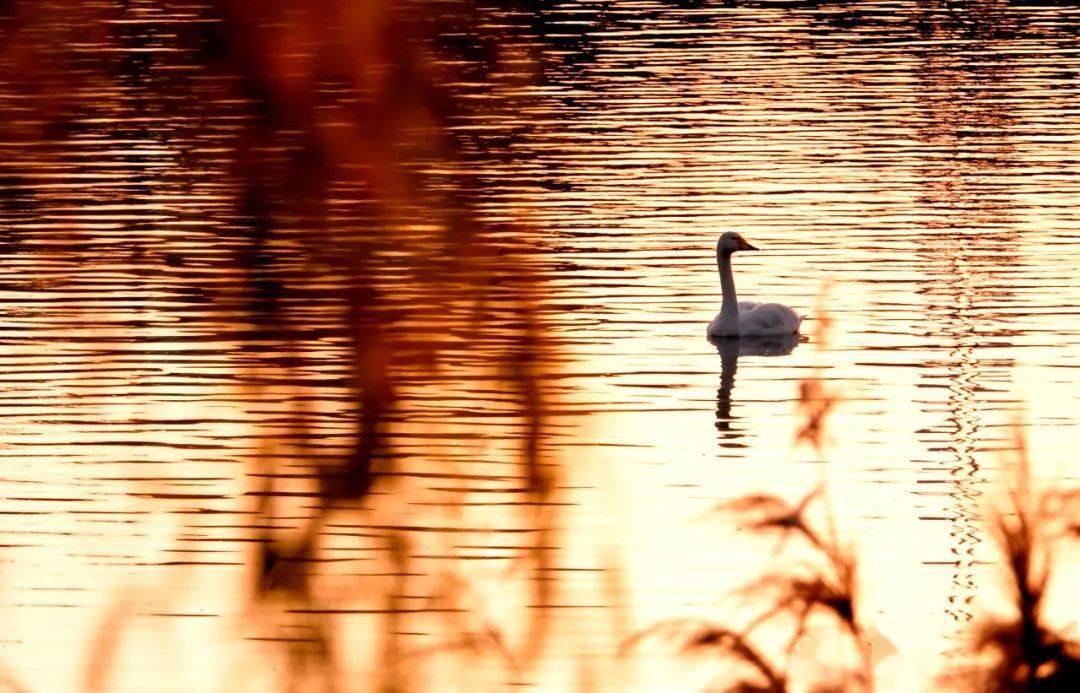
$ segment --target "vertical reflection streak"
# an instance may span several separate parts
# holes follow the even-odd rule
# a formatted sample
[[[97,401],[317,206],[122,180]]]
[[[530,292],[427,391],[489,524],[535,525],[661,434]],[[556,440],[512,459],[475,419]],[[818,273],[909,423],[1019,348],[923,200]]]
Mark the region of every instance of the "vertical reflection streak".
[[[983,540],[979,510],[980,484],[982,480],[974,451],[980,432],[980,417],[978,413],[975,392],[980,374],[980,364],[974,353],[977,336],[970,315],[972,295],[971,274],[963,257],[963,249],[956,246],[948,280],[944,281],[955,308],[942,332],[950,346],[948,361],[945,366],[947,395],[946,400],[946,434],[950,441],[948,449],[952,459],[947,463],[952,482],[949,494],[951,517],[950,536],[953,540],[950,550],[955,562],[946,612],[957,624],[957,632],[953,634],[960,646],[965,637],[967,624],[974,617],[970,606],[976,590],[975,579],[976,549]]]
[[[976,592],[980,545],[986,540],[981,514],[981,487],[986,481],[978,453],[985,448],[986,410],[982,395],[992,390],[985,384],[990,372],[1008,366],[983,355],[988,337],[1009,335],[1004,315],[991,322],[985,319],[986,305],[1009,291],[999,284],[994,270],[1019,262],[1020,246],[1011,230],[1017,218],[1006,187],[995,178],[1018,166],[1018,147],[1008,132],[1018,118],[1009,103],[983,97],[1016,76],[1013,53],[1001,47],[1016,27],[1010,18],[1000,15],[1000,9],[989,5],[975,9],[976,23],[963,15],[925,9],[919,28],[926,38],[943,37],[954,43],[920,50],[920,71],[922,123],[918,132],[919,140],[945,153],[939,161],[925,163],[922,172],[927,190],[920,198],[920,205],[932,213],[921,252],[930,262],[922,292],[937,319],[931,334],[939,339],[946,358],[926,364],[940,372],[923,374],[928,386],[944,388],[940,426],[931,440],[944,455],[935,465],[946,472],[947,523],[950,576],[944,611],[951,625],[945,636],[948,656],[966,656]]]

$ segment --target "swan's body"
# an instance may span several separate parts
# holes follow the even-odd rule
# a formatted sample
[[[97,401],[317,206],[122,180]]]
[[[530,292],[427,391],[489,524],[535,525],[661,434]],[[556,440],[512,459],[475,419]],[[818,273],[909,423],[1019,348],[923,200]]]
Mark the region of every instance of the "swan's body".
[[[731,266],[731,255],[738,250],[758,250],[737,233],[725,232],[717,243],[717,260],[721,281],[723,297],[721,310],[709,324],[707,333],[711,337],[753,337],[797,334],[803,318],[789,307],[781,304],[738,301]]]
[[[726,320],[723,310],[714,317],[708,328],[708,335],[714,337],[754,337],[797,334],[802,318],[790,307],[776,303],[763,303],[739,301],[733,319]]]

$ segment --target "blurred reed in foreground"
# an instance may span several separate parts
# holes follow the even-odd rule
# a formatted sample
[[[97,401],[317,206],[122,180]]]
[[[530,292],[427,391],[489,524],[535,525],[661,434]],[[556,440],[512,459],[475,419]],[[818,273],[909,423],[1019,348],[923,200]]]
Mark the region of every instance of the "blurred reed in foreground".
[[[756,605],[756,616],[737,627],[716,619],[684,618],[664,621],[642,628],[624,641],[621,654],[628,659],[660,649],[688,663],[713,662],[708,690],[774,693],[798,690],[827,691],[875,691],[875,649],[881,634],[861,612],[857,558],[840,543],[830,510],[823,506],[813,519],[813,508],[826,505],[824,483],[795,502],[770,494],[748,495],[716,506],[709,516],[733,521],[738,529],[776,541],[772,555],[779,565],[752,579],[735,595],[742,608]],[[1058,624],[1076,615],[1053,617],[1044,609],[1058,542],[1080,536],[1080,492],[1072,488],[1035,490],[1024,428],[1018,423],[1013,428],[1014,456],[1006,461],[1003,484],[1007,501],[1002,507],[988,509],[987,525],[997,542],[1010,590],[1005,600],[1014,615],[980,617],[960,653],[964,663],[947,667],[934,683],[935,687],[962,691],[1004,693],[1080,690],[1080,643]],[[796,442],[809,443],[820,455],[828,446],[828,421],[841,397],[826,388],[820,366],[799,385],[799,407],[804,419],[796,432]],[[824,312],[821,300],[814,341],[820,351],[827,345],[833,320]]]
[[[782,567],[756,578],[738,593],[743,604],[759,604],[757,617],[737,630],[713,621],[682,619],[659,623],[631,637],[623,647],[628,654],[646,641],[655,641],[686,656],[714,655],[719,663],[719,672],[707,689],[774,692],[801,689],[808,681],[792,680],[798,658],[810,656],[828,662],[830,678],[813,682],[813,690],[873,690],[872,663],[866,633],[856,610],[858,589],[854,559],[841,548],[831,526],[822,531],[808,518],[808,509],[821,495],[817,489],[794,505],[773,495],[748,496],[717,507],[713,513],[734,519],[741,528],[762,536],[779,536],[774,555],[779,557]]]
[[[743,604],[762,603],[758,616],[742,627],[732,628],[719,621],[680,619],[658,623],[635,634],[623,646],[627,656],[651,642],[685,657],[713,656],[719,672],[708,690],[777,692],[792,690],[874,691],[873,626],[859,614],[857,571],[854,557],[840,548],[830,522],[824,532],[807,518],[807,509],[822,495],[819,488],[794,504],[772,495],[748,496],[719,506],[715,511],[736,520],[743,529],[780,538],[774,553],[782,565],[751,581],[739,594]],[[1068,691],[1080,688],[1080,642],[1057,625],[1074,618],[1076,614],[1048,614],[1044,607],[1054,561],[1054,546],[1065,537],[1077,535],[1080,524],[1080,496],[1074,491],[1033,492],[1022,432],[1017,429],[1018,459],[1009,471],[1007,507],[992,510],[988,524],[1000,548],[1003,568],[1011,589],[1005,601],[1015,615],[977,617],[963,664],[950,666],[935,685],[948,690],[1006,693]],[[816,667],[799,669],[800,658],[815,659]],[[758,635],[767,625],[772,627],[765,636]],[[777,639],[787,644],[776,650]]]
[[[9,0],[0,4],[3,114],[0,133],[14,158],[3,186],[19,212],[68,208],[73,200],[19,172],[78,147],[79,135],[102,135],[151,113],[215,136],[197,147],[175,144],[168,129],[147,133],[135,125],[118,140],[148,138],[175,157],[174,163],[214,177],[228,193],[226,215],[184,220],[230,242],[230,267],[242,280],[229,288],[204,287],[214,311],[234,320],[247,397],[272,412],[250,436],[249,489],[229,512],[185,500],[175,513],[193,517],[239,514],[250,607],[239,619],[267,680],[287,690],[496,690],[529,684],[553,632],[557,588],[557,474],[544,452],[551,398],[548,375],[556,355],[537,306],[543,286],[518,222],[484,222],[478,208],[484,170],[511,157],[513,112],[527,102],[522,89],[535,81],[538,60],[530,14],[503,3],[315,0],[305,2]],[[716,690],[872,689],[873,683],[857,566],[829,519],[810,515],[824,504],[822,490],[795,502],[770,495],[751,496],[717,507],[716,513],[761,536],[778,537],[780,566],[751,581],[739,599],[760,608],[747,626],[702,619],[661,622],[628,638],[622,651],[628,659],[656,641],[686,655],[716,657]],[[1013,580],[1016,617],[990,622],[976,634],[974,649],[987,661],[956,675],[977,690],[1055,690],[1076,686],[1076,645],[1043,613],[1052,560],[1044,532],[1066,518],[1067,506],[1023,490],[996,522]],[[484,470],[453,430],[454,396],[482,390],[492,407],[483,414],[510,427],[514,446]],[[127,593],[101,610],[95,641],[86,643],[85,690],[109,689],[133,615]],[[835,402],[820,371],[800,385],[801,441],[823,451]],[[82,243],[89,232],[76,223],[47,241],[59,255],[91,263],[102,246]],[[480,535],[479,549],[509,552],[493,575],[469,569],[463,537]],[[310,395],[329,389],[341,395],[331,445]],[[449,422],[416,416],[416,393],[447,404]],[[605,567],[610,603],[627,593],[613,564]],[[349,638],[346,620],[367,617],[362,638]],[[168,35],[142,29],[156,18],[172,17]],[[509,498],[497,511],[475,499],[495,492]],[[579,690],[603,688],[604,680],[583,671]],[[829,677],[799,667],[809,658],[829,667]],[[422,420],[419,447],[401,429]],[[361,571],[335,541],[368,560]],[[131,188],[154,187],[153,177],[132,177]],[[471,118],[486,119],[478,133],[459,126]],[[459,454],[453,463],[435,453],[448,448]],[[161,265],[144,262],[140,272],[161,272]],[[0,667],[0,684],[17,687]]]
[[[970,643],[974,661],[955,667],[943,676],[942,683],[956,690],[1001,693],[1028,691],[1048,692],[1080,689],[1080,641],[1066,635],[1061,628],[1061,618],[1049,613],[1045,607],[1059,543],[1071,535],[1075,538],[1080,519],[1080,489],[1036,488],[1025,435],[1021,426],[1016,424],[1013,436],[1015,453],[1005,470],[1003,503],[989,510],[988,525],[1001,553],[1008,590],[1005,598],[1012,615],[986,615],[976,620]],[[1064,616],[1076,623],[1076,614]]]
[[[477,212],[477,170],[506,161],[508,132],[498,132],[536,74],[528,16],[507,11],[513,4],[408,0],[273,2],[210,0],[206,2],[13,1],[2,3],[2,94],[14,107],[0,117],[0,137],[34,144],[18,152],[26,168],[65,154],[76,135],[117,121],[117,114],[148,111],[220,138],[177,154],[190,169],[212,171],[231,194],[229,214],[212,220],[220,238],[232,245],[239,288],[211,292],[215,310],[234,320],[241,349],[256,355],[244,376],[247,398],[283,409],[266,431],[254,430],[249,513],[250,641],[265,644],[266,668],[285,670],[284,688],[299,690],[352,688],[358,658],[384,691],[423,687],[417,662],[426,652],[454,650],[473,662],[479,649],[503,663],[496,687],[515,682],[543,650],[552,591],[553,468],[542,460],[547,395],[544,374],[553,356],[535,306],[539,281],[515,223],[485,223]],[[413,415],[404,391],[427,387],[435,396],[482,385],[516,444],[494,473],[431,465],[438,445],[453,446],[450,425],[430,432],[427,450],[402,447],[398,428]],[[499,578],[521,593],[515,613],[492,616],[471,587],[465,560],[419,566],[417,555],[457,549],[432,536],[481,530],[495,521],[469,513],[469,494],[503,489],[517,500],[503,504],[500,523],[524,538]],[[129,611],[120,604],[106,610],[83,677],[86,689],[107,689]],[[344,445],[325,445],[310,395],[323,386],[343,393]],[[330,543],[344,525],[357,528],[348,538],[374,558],[375,571],[355,577],[337,569]],[[373,646],[364,657],[345,650],[342,619],[357,612],[379,615]],[[429,478],[460,482],[449,511],[421,513],[403,523],[399,507],[420,508]],[[339,368],[321,381],[310,376],[327,351],[339,355]],[[493,125],[484,136],[463,134],[459,125],[482,113]],[[402,633],[425,629],[439,645],[421,649],[405,644]],[[31,200],[41,211],[66,202],[43,188]],[[82,230],[74,225],[55,245],[79,247]]]
[[[757,614],[747,624],[735,628],[711,620],[681,619],[656,624],[630,637],[623,646],[625,655],[652,641],[687,656],[714,655],[718,662],[717,673],[707,689],[779,693],[788,690],[873,690],[873,664],[867,632],[858,612],[858,579],[854,556],[840,544],[829,509],[822,508],[822,519],[812,520],[811,509],[825,503],[821,486],[794,503],[772,494],[750,495],[717,505],[709,515],[733,521],[739,529],[764,537],[777,537],[772,554],[780,566],[752,579],[736,596],[743,606],[756,605]],[[819,365],[799,385],[799,407],[803,420],[795,434],[795,443],[809,443],[820,455],[828,445],[828,423],[839,397],[825,386],[824,369]],[[833,318],[826,312],[828,286],[819,295],[813,343],[820,356],[830,343]],[[828,673],[823,679],[819,673],[799,674],[799,663],[809,659],[822,660]]]

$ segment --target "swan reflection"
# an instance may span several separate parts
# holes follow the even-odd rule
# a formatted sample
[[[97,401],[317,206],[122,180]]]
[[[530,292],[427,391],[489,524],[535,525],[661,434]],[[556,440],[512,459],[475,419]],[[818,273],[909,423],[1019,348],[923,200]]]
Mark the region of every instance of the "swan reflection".
[[[721,357],[721,383],[717,394],[716,427],[721,435],[720,443],[721,447],[736,448],[747,447],[739,440],[745,436],[745,432],[733,425],[737,418],[731,415],[732,397],[739,358],[745,356],[782,356],[791,353],[800,342],[799,334],[733,338],[709,337],[709,341],[716,347]]]

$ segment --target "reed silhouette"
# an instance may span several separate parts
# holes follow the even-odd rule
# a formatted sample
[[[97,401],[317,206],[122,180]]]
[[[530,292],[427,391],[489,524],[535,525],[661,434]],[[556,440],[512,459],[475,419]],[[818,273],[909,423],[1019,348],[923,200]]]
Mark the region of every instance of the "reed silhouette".
[[[753,494],[714,506],[710,516],[732,522],[740,529],[763,538],[775,537],[773,555],[779,566],[751,580],[738,594],[742,605],[756,604],[757,615],[739,628],[703,619],[676,619],[659,623],[638,632],[624,643],[624,655],[651,641],[656,641],[684,655],[712,654],[742,667],[722,669],[709,689],[776,692],[802,688],[809,683],[822,689],[873,690],[873,666],[868,636],[857,613],[858,585],[855,558],[842,546],[827,507],[822,522],[811,519],[811,508],[824,504],[823,487],[818,487],[794,503],[774,494]],[[824,385],[822,369],[816,368],[799,386],[799,408],[804,418],[795,434],[795,443],[807,442],[820,453],[827,445],[827,422],[838,400]],[[793,670],[798,662],[800,648],[817,642],[823,629],[839,636],[843,643],[832,643],[832,680],[793,681]],[[819,352],[829,343],[832,319],[824,308],[827,303],[827,287],[819,294],[814,341]],[[847,665],[839,647],[847,647],[853,663]],[[788,353],[797,343],[791,340],[780,353]]]
[[[739,628],[708,619],[671,619],[641,630],[625,641],[622,652],[625,657],[654,642],[681,656],[709,655],[730,665],[722,668],[709,689],[736,691],[839,690],[874,690],[873,627],[858,611],[859,584],[855,557],[839,543],[829,512],[822,523],[811,520],[809,509],[824,502],[821,486],[794,503],[771,494],[749,495],[718,505],[712,513],[734,521],[741,529],[775,540],[774,554],[781,566],[767,571],[738,592],[742,603],[761,603],[757,616]],[[1035,491],[1023,428],[1014,427],[1015,459],[1006,467],[1005,504],[989,511],[986,521],[998,545],[1009,590],[1004,601],[1014,613],[1010,616],[978,615],[973,622],[964,663],[951,666],[934,682],[940,689],[1002,693],[1065,691],[1080,688],[1080,641],[1057,625],[1044,608],[1058,544],[1076,535],[1080,517],[1080,491],[1053,488]],[[816,651],[831,672],[832,680],[811,680],[794,676],[800,642],[821,635],[822,627],[834,636],[829,648]],[[769,647],[780,637],[785,643],[778,651]],[[837,639],[847,645],[848,653],[837,647]],[[767,636],[758,637],[758,632],[771,627]],[[787,635],[778,637],[778,625]]]
[[[752,494],[715,506],[711,515],[733,521],[739,529],[775,542],[772,553],[780,567],[769,568],[737,592],[740,605],[758,604],[756,616],[738,627],[705,618],[670,619],[640,630],[624,641],[621,653],[626,658],[652,644],[685,658],[712,657],[719,672],[708,689],[731,691],[841,690],[873,691],[875,687],[874,644],[879,631],[859,613],[859,584],[856,557],[841,545],[829,508],[822,508],[814,521],[811,509],[825,505],[823,484],[794,503],[774,494]],[[1035,491],[1023,425],[1013,426],[1014,458],[1006,462],[1006,504],[989,510],[986,522],[1000,549],[1010,588],[1006,601],[1014,612],[1012,617],[976,616],[963,664],[950,667],[935,683],[940,687],[963,691],[1009,693],[1075,690],[1080,688],[1080,642],[1052,625],[1044,607],[1058,542],[1080,534],[1080,491],[1055,488]],[[829,445],[828,420],[842,397],[825,387],[822,369],[818,368],[799,385],[799,405],[803,420],[796,430],[795,443],[808,443],[821,455]],[[824,310],[826,291],[822,291],[814,341],[822,351],[829,341],[833,320]],[[825,679],[798,671],[799,659],[811,651],[829,671]],[[821,638],[831,638],[829,648],[813,647]]]
[[[180,224],[164,235],[134,238],[159,222],[155,216],[125,222],[97,237],[92,223],[73,221],[43,240],[21,231],[0,238],[5,250],[32,236],[63,266],[95,265],[104,249],[114,249],[133,285],[167,270],[184,280],[180,293],[206,312],[177,318],[213,348],[236,350],[233,386],[253,408],[243,440],[245,490],[235,497],[163,497],[180,527],[169,550],[191,552],[206,517],[230,515],[245,579],[239,638],[259,647],[252,669],[286,691],[344,690],[499,689],[530,685],[557,624],[560,528],[558,472],[546,455],[557,353],[539,305],[545,286],[522,221],[490,221],[480,211],[486,175],[511,162],[529,87],[542,82],[537,3],[403,0],[199,1],[1,0],[0,5],[0,135],[8,161],[0,182],[0,211],[19,224],[109,206],[148,210]],[[718,663],[711,688],[743,691],[872,690],[874,681],[857,564],[834,528],[822,485],[796,501],[766,493],[719,504],[710,514],[774,544],[774,562],[735,595],[755,616],[736,625],[704,617],[663,621],[627,637],[619,653],[631,660],[652,644]],[[1080,535],[1075,494],[1033,491],[1024,449],[1006,506],[990,519],[1010,578],[1011,616],[980,620],[970,642],[974,662],[942,679],[966,691],[1080,690],[1080,650],[1046,608],[1057,541]],[[111,689],[148,589],[115,589],[94,619],[78,686],[88,691]],[[798,442],[826,451],[830,419],[840,401],[819,368],[799,386]],[[1001,3],[971,3],[996,10],[971,14],[928,8],[919,31],[994,39],[993,22],[1017,32]],[[479,406],[461,393],[483,392],[485,420],[500,426],[510,451],[476,465],[455,423]],[[551,39],[564,47],[562,61],[586,71],[602,45],[574,8],[565,8]],[[721,436],[731,435],[736,363],[750,343],[723,347],[715,416]],[[37,184],[31,173],[82,172],[89,154],[111,163],[106,191]],[[627,632],[630,589],[614,554],[602,566],[613,632]],[[216,182],[212,196],[200,181],[168,188],[128,149],[145,143],[166,152],[165,170],[183,169]],[[925,128],[927,141],[959,146],[955,110],[946,99],[928,110],[948,117]],[[848,29],[892,14],[824,9],[816,20]],[[227,249],[215,274],[201,264],[201,241]],[[579,690],[603,689],[602,673],[583,667],[574,679]],[[126,347],[138,341],[142,316],[123,323],[115,340]],[[502,566],[480,580],[467,564],[479,556]],[[464,536],[511,538],[473,543],[490,553],[466,556]],[[709,3],[685,0],[698,22],[710,22]],[[367,618],[359,645],[347,635],[350,619]],[[799,664],[819,657],[832,671],[808,675]],[[166,602],[184,591],[167,581],[155,598]],[[0,661],[0,688],[21,689]],[[825,345],[830,321],[822,312],[816,344]],[[988,58],[968,50],[956,71]],[[188,449],[176,445],[171,462],[187,464]],[[602,24],[617,23],[619,13],[600,8]],[[644,9],[658,26],[668,22],[659,9]],[[85,149],[86,137],[108,143],[103,150]],[[182,214],[173,208],[189,196],[197,201]],[[492,597],[492,582],[517,598]],[[1013,116],[987,120],[1000,130]],[[505,503],[478,503],[497,493]]]
[[[15,154],[25,169],[67,156],[79,133],[97,129],[108,140],[116,114],[161,116],[163,147],[174,146],[182,167],[212,172],[223,189],[210,234],[231,252],[220,289],[205,289],[207,302],[247,357],[236,379],[248,400],[278,408],[251,432],[250,487],[236,505],[245,518],[250,605],[243,636],[264,646],[265,668],[281,667],[284,689],[329,691],[357,687],[347,679],[342,622],[351,613],[378,613],[372,684],[381,691],[402,690],[420,682],[405,670],[428,652],[495,650],[515,682],[533,664],[544,646],[552,596],[555,513],[553,467],[542,459],[546,425],[545,375],[554,354],[535,306],[538,280],[517,222],[487,222],[475,211],[481,184],[472,173],[506,164],[509,132],[498,131],[537,74],[529,16],[506,13],[515,3],[314,0],[294,3],[209,0],[204,3],[10,1],[0,6],[4,94],[17,98],[26,117],[0,117],[3,142],[33,142]],[[529,624],[514,643],[495,625],[466,617],[467,560],[437,565],[419,557],[430,535],[480,532],[495,521],[468,514],[470,494],[511,479],[501,521],[522,539],[501,579],[525,584],[529,602],[504,619]],[[403,445],[399,428],[417,414],[416,388],[453,400],[455,387],[485,383],[516,446],[490,474],[433,466],[434,453]],[[134,611],[126,595],[104,610],[82,681],[86,690],[109,689],[111,669]],[[381,568],[349,578],[329,569],[344,560],[330,544],[345,524],[357,529],[349,537]],[[6,207],[44,211],[73,202],[47,190],[31,191],[18,174],[4,188]],[[440,494],[449,511],[420,512],[404,523],[395,504],[427,507],[425,495]],[[89,243],[77,225],[51,242],[73,254]],[[460,124],[479,114],[497,124],[481,136],[462,134]],[[330,392],[342,410],[331,418],[311,405],[315,392]],[[133,272],[159,271],[151,255],[132,252]],[[415,645],[403,634],[427,629],[440,646]],[[454,492],[427,488],[429,479],[454,479],[466,486]],[[196,521],[209,508],[184,506],[177,511]],[[167,266],[184,269],[186,258],[171,252]],[[90,42],[100,60],[86,60],[81,48]],[[450,424],[430,435],[451,442]],[[216,134],[212,147],[197,142],[208,131]]]
[[[314,641],[301,644],[333,682],[334,657],[326,640],[337,606],[319,599],[307,572],[321,558],[320,540],[333,517],[379,506],[374,494],[408,497],[408,472],[397,460],[391,420],[405,416],[407,406],[398,395],[404,382],[437,376],[448,334],[469,333],[472,349],[490,356],[484,373],[511,397],[520,426],[523,507],[534,540],[521,573],[534,587],[532,605],[518,616],[532,624],[511,660],[530,666],[543,644],[549,599],[550,472],[540,459],[544,406],[539,373],[545,350],[535,314],[531,274],[512,228],[490,228],[473,213],[476,189],[468,176],[441,179],[421,172],[426,166],[466,170],[475,144],[456,140],[450,126],[468,114],[468,103],[448,85],[482,74],[494,93],[508,80],[529,79],[528,69],[509,69],[507,62],[529,57],[514,50],[514,32],[487,35],[472,4],[346,3],[311,4],[298,13],[281,6],[271,17],[250,2],[225,2],[222,6],[231,66],[239,65],[244,93],[258,106],[241,146],[242,209],[253,232],[241,262],[251,277],[250,311],[262,329],[286,341],[306,338],[305,325],[290,305],[299,291],[334,307],[342,297],[314,295],[298,287],[311,273],[294,274],[281,243],[297,245],[316,269],[349,278],[341,325],[352,357],[348,384],[356,401],[353,441],[347,454],[313,469],[317,507],[299,537],[278,537],[273,530],[262,530],[255,596],[261,600],[278,591],[300,606],[290,609],[309,618]],[[417,581],[408,528],[390,523],[380,530],[389,554],[380,690],[404,690],[409,680],[400,669],[410,656],[399,639],[409,612],[401,599]],[[273,449],[265,453],[258,511],[270,523],[287,488]],[[301,66],[299,78],[274,62],[283,45],[311,45],[319,61]],[[355,100],[328,108],[317,88],[324,80],[344,77]],[[329,200],[342,185],[355,189],[361,224],[344,220]],[[463,25],[474,42],[492,52],[462,56],[458,47],[440,41],[444,29]],[[405,258],[404,286],[396,285],[381,255],[405,242],[417,249]],[[487,638],[468,630],[447,633],[447,644],[430,650],[460,649],[460,643],[503,643],[496,627],[487,629]],[[309,417],[299,404],[294,418],[301,435]],[[417,234],[403,229],[419,222],[435,231]],[[409,304],[397,299],[402,290],[424,298]],[[293,351],[302,354],[304,343],[295,340]],[[466,63],[460,71],[445,68]]]
[[[628,653],[647,640],[658,641],[684,655],[710,653],[741,663],[744,673],[723,670],[709,688],[719,690],[770,691],[801,690],[808,682],[791,680],[799,647],[817,640],[822,627],[840,634],[858,663],[847,669],[842,664],[846,658],[833,642],[829,661],[842,663],[832,669],[833,680],[813,682],[817,686],[841,686],[845,690],[873,690],[873,675],[868,636],[857,613],[858,584],[854,558],[842,548],[829,519],[823,528],[809,518],[808,510],[823,498],[819,487],[794,504],[774,495],[751,495],[714,507],[713,515],[734,521],[741,529],[776,540],[774,555],[779,558],[780,567],[766,572],[738,591],[743,604],[758,604],[758,613],[750,622],[737,629],[706,620],[678,619],[657,624],[632,636],[623,647]],[[778,651],[773,645],[783,642]],[[768,635],[758,635],[767,628]]]
[[[1006,468],[1004,502],[989,511],[988,523],[1001,555],[1009,591],[1005,596],[1012,614],[1008,616],[986,616],[975,619],[970,644],[974,661],[954,668],[942,680],[958,690],[1001,693],[1027,691],[1063,691],[1080,689],[1080,642],[1064,633],[1053,621],[1045,606],[1058,545],[1072,534],[1080,517],[1080,491],[1053,488],[1037,489],[1034,484],[1024,428],[1018,424],[1012,429],[1015,455]]]

